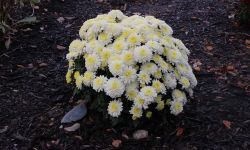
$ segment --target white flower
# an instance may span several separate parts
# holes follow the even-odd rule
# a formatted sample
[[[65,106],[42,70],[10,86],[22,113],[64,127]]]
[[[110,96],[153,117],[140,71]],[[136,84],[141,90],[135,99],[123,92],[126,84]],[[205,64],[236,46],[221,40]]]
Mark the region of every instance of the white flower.
[[[108,65],[108,61],[110,57],[112,54],[112,50],[110,49],[105,48],[101,51],[103,52],[100,52],[101,61],[101,65],[102,67],[106,67]]]
[[[134,60],[133,53],[130,51],[123,51],[122,54],[122,58],[123,62],[127,65],[130,65],[134,64]]]
[[[119,60],[112,60],[114,61],[109,61],[109,65],[107,66],[109,66],[109,70],[114,76],[121,75],[122,74],[124,70],[123,71],[124,67],[123,61]]]
[[[132,46],[136,46],[140,44],[141,42],[141,38],[138,34],[134,33],[130,34],[132,35],[129,35],[127,40],[129,45]]]
[[[154,32],[150,32],[152,33],[149,33],[145,35],[145,39],[148,41],[152,40],[155,41],[160,41],[161,37],[155,33]]]
[[[140,84],[136,81],[135,81],[133,82],[132,82],[126,85],[126,90],[129,89],[138,89],[139,85]]]
[[[104,32],[103,32],[99,34],[98,37],[98,41],[104,45],[105,45],[111,42],[112,38],[112,35],[108,33]]]
[[[70,52],[66,55],[66,59],[70,61],[71,60],[72,60],[76,59],[79,55],[79,53],[77,52]]]
[[[78,89],[82,89],[83,80],[83,76],[81,75],[77,77],[76,76],[75,81],[76,86]]]
[[[97,77],[96,77],[93,81],[92,85],[93,89],[97,91],[98,92],[102,91],[104,89],[104,85],[105,85],[108,79],[106,79],[108,78],[102,75]]]
[[[177,69],[180,74],[186,76],[190,76],[188,75],[192,74],[192,71],[190,66],[186,63],[182,64],[176,64]]]
[[[135,80],[137,76],[136,75],[136,71],[133,67],[129,66],[130,67],[125,67],[125,68],[121,76],[120,77],[123,82],[127,84],[130,83]]]
[[[96,34],[99,33],[105,29],[108,25],[108,22],[105,20],[100,20],[102,21],[96,21],[92,26],[91,28],[90,26],[90,28],[87,32],[91,31],[89,32],[94,33]]]
[[[159,68],[155,65],[157,64],[152,63],[146,63],[142,65],[141,70],[150,74],[154,74],[157,70]]]
[[[117,78],[110,78],[105,85],[104,90],[108,96],[110,96],[112,98],[120,97],[124,92],[125,88],[124,83],[123,85],[122,81]]]
[[[172,67],[171,69],[172,66],[168,63],[164,61],[161,61],[159,64],[160,68],[163,73],[167,73],[167,72],[171,71]]]
[[[190,87],[190,83],[188,79],[188,78],[182,76],[179,81],[182,86],[182,87],[186,89]]]
[[[135,97],[134,104],[135,106],[139,108],[147,109],[149,104],[152,102],[148,101],[147,101],[143,99],[140,95],[138,95]]]
[[[101,43],[96,40],[91,40],[90,42],[86,44],[86,48],[85,49],[86,53],[91,54],[92,54],[92,53],[97,51],[99,47],[102,47]]]
[[[97,67],[100,67],[101,63],[101,61],[98,55],[94,54],[89,54],[85,59],[85,66],[88,71],[95,71],[99,68]]]
[[[95,23],[95,19],[90,19],[86,21],[85,21],[83,25],[81,27],[79,31],[79,34],[82,39],[85,39],[86,37],[86,33],[89,28]]]
[[[153,80],[152,84],[152,88],[153,86],[158,94],[159,93],[166,94],[166,89],[165,85],[158,80]]]
[[[129,84],[127,84],[126,88],[125,92],[126,91],[125,95],[127,99],[133,101],[138,94],[139,93],[138,88],[138,83],[137,82],[133,82]]]
[[[71,42],[69,46],[69,51],[66,57],[69,63],[68,71],[66,75],[66,79],[67,83],[73,83],[78,90],[82,90],[90,88],[94,90],[94,94],[98,94],[103,91],[106,95],[113,99],[118,98],[125,98],[124,104],[120,100],[113,100],[109,102],[107,110],[109,115],[116,117],[120,116],[123,109],[123,104],[129,107],[129,103],[133,103],[129,111],[133,120],[141,118],[144,110],[152,112],[148,108],[155,107],[156,110],[160,111],[166,108],[165,105],[170,105],[170,109],[172,114],[176,115],[183,111],[183,107],[188,100],[186,94],[193,95],[193,89],[197,84],[197,80],[188,61],[188,56],[190,52],[181,40],[177,39],[172,36],[173,32],[172,28],[163,21],[151,16],[142,17],[144,16],[135,15],[128,17],[119,10],[113,10],[106,14],[98,15],[96,18],[87,20],[80,29],[79,34],[81,39],[77,39]],[[83,71],[87,71],[83,74],[79,74]],[[168,98],[167,103],[165,98]]]
[[[82,79],[85,86],[90,86],[91,85],[93,80],[95,77],[95,73],[94,72],[86,71],[84,74]]]
[[[132,119],[135,120],[142,117],[142,113],[143,113],[142,109],[137,107],[134,105],[133,105],[130,111],[129,111],[131,115],[132,113]]]
[[[175,62],[173,63],[180,62],[181,62],[182,58],[183,59],[181,54],[179,50],[173,49],[168,49],[168,50],[167,54],[168,52],[167,59],[171,62]]]
[[[77,40],[73,40],[70,44],[69,47],[69,51],[72,51],[82,53],[84,48],[86,44],[86,42],[84,41],[82,41],[78,39]]]
[[[135,99],[139,92],[137,89],[128,89],[127,88],[126,93],[125,95],[127,99],[131,101],[135,100]]]
[[[140,71],[138,75],[138,79],[141,84],[146,84],[150,83],[151,79],[149,74],[147,72],[141,71]]]
[[[108,25],[106,27],[106,32],[111,34],[111,35],[115,37],[121,34],[122,30],[122,28],[119,24],[113,23],[108,23]]]
[[[159,24],[158,22],[158,25],[160,29],[161,30],[163,35],[168,36],[173,34],[173,32],[172,28],[163,21],[162,20]]]
[[[183,43],[181,40],[174,38],[173,37],[173,41],[176,45],[181,51],[185,56],[186,54],[186,56],[190,54],[190,52],[187,48]]]
[[[119,10],[113,10],[108,13],[108,14],[113,20],[117,20],[120,21],[128,17],[126,16]]]
[[[151,86],[146,86],[142,88],[141,89],[139,95],[142,96],[140,97],[146,101],[150,102],[154,101],[154,98],[157,97],[157,93],[155,89],[156,88],[154,88]]]
[[[160,40],[161,44],[165,46],[165,48],[174,48],[174,44],[172,38],[173,40],[173,38],[169,36],[165,36]]]
[[[187,101],[187,99],[185,93],[177,89],[176,89],[172,91],[172,96],[175,101],[182,102],[184,105]]]
[[[121,112],[122,112],[123,108],[122,102],[118,100],[112,100],[114,101],[110,101],[108,107],[108,114],[112,116],[112,117],[116,117],[120,116]]]
[[[177,84],[177,82],[174,76],[174,74],[172,74],[168,73],[170,74],[165,74],[164,76],[164,80],[163,78],[165,86],[168,88],[172,89],[176,88]]]
[[[177,115],[183,111],[183,103],[178,101],[171,101],[170,104],[171,105],[170,108],[172,114]]]
[[[198,84],[197,80],[193,73],[192,73],[188,76],[190,76],[189,81],[190,79],[191,87],[193,88]]]
[[[126,42],[123,40],[116,40],[113,44],[112,49],[113,47],[114,52],[118,54],[121,54],[123,50],[124,51],[127,50],[128,46]]]
[[[161,79],[162,77],[162,73],[160,69],[157,69],[155,73],[154,72],[153,77],[157,79]]]
[[[134,55],[135,61],[140,62],[138,63],[143,63],[151,60],[152,56],[152,50],[150,49],[146,46],[139,46],[141,47],[136,47],[134,50]]]
[[[154,52],[161,55],[163,53],[163,49],[164,49],[159,42],[153,41],[151,40],[147,42],[146,45],[154,51],[152,52]]]

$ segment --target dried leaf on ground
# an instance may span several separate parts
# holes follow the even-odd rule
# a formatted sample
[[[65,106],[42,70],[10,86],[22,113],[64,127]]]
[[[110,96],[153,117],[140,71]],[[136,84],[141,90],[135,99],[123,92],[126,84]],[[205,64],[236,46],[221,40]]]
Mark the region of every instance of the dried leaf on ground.
[[[228,65],[227,67],[227,71],[234,71],[235,69],[236,68],[232,65]]]
[[[121,146],[122,142],[121,140],[113,140],[112,142],[112,146],[116,148],[119,148]]]
[[[179,128],[181,127],[177,128],[176,136],[181,136],[183,134],[184,130],[184,128]]]
[[[66,49],[66,47],[59,45],[55,46],[58,48],[56,49],[62,50]]]
[[[41,63],[40,62],[39,67],[45,67],[49,65],[46,63]]]
[[[206,50],[210,51],[213,50],[213,46],[211,45],[207,45],[206,48]]]

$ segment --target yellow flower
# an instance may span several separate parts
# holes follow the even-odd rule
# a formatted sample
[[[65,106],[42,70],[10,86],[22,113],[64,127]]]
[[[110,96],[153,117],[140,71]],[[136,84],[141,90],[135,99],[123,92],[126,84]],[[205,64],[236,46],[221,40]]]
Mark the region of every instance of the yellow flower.
[[[132,114],[132,119],[135,120],[138,118],[140,118],[142,115],[142,109],[139,108],[135,106],[132,106],[131,111],[130,109],[130,114]]]
[[[72,79],[71,76],[73,72],[72,70],[68,70],[66,76],[66,81],[68,84],[71,83]]]
[[[80,72],[78,71],[77,70],[74,74],[74,79],[78,78],[80,76]]]
[[[86,86],[90,86],[94,78],[95,78],[95,74],[93,72],[87,71],[86,71],[83,76],[83,82]]]

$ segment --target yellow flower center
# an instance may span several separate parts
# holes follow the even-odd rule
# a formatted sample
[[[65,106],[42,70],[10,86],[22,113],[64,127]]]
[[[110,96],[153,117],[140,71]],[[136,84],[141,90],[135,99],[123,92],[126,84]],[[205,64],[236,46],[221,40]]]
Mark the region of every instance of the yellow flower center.
[[[139,54],[142,56],[146,56],[147,54],[145,49],[144,48],[140,50]]]
[[[137,43],[138,40],[136,36],[132,36],[129,38],[129,42],[133,44]]]
[[[114,81],[111,85],[111,87],[114,91],[115,90],[119,88],[119,84],[118,84],[115,82]]]
[[[131,77],[132,75],[132,71],[130,70],[126,70],[128,71],[125,71],[124,75],[127,77]]]
[[[113,103],[111,103],[111,107],[109,108],[111,108],[111,112],[115,112],[119,110],[119,108],[117,104]]]
[[[121,64],[117,64],[119,63],[115,64],[114,65],[114,69],[116,70],[120,70],[121,68]]]
[[[145,90],[145,95],[151,96],[153,94],[152,90],[148,89]]]

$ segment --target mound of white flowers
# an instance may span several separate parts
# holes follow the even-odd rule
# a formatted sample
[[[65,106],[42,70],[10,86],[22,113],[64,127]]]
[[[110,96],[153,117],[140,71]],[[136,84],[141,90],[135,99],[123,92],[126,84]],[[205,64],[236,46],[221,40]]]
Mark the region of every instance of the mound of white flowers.
[[[69,63],[69,67],[66,77],[67,82],[75,85],[78,90],[90,88],[94,90],[96,95],[103,92],[107,96],[104,101],[107,107],[100,109],[105,109],[110,116],[117,117],[126,112],[131,115],[133,120],[140,118],[143,116],[151,117],[152,113],[152,107],[158,111],[165,109],[170,109],[170,113],[177,115],[183,111],[183,107],[187,101],[187,94],[192,96],[192,89],[197,85],[197,81],[188,62],[188,56],[190,52],[180,40],[172,37],[173,32],[172,28],[163,21],[151,16],[147,16],[143,17],[138,15],[134,15],[130,17],[126,16],[120,10],[113,10],[106,14],[98,15],[96,18],[85,21],[79,31],[80,39],[73,40],[69,47],[69,52],[66,57]],[[126,108],[124,106],[125,104],[130,107]]]

